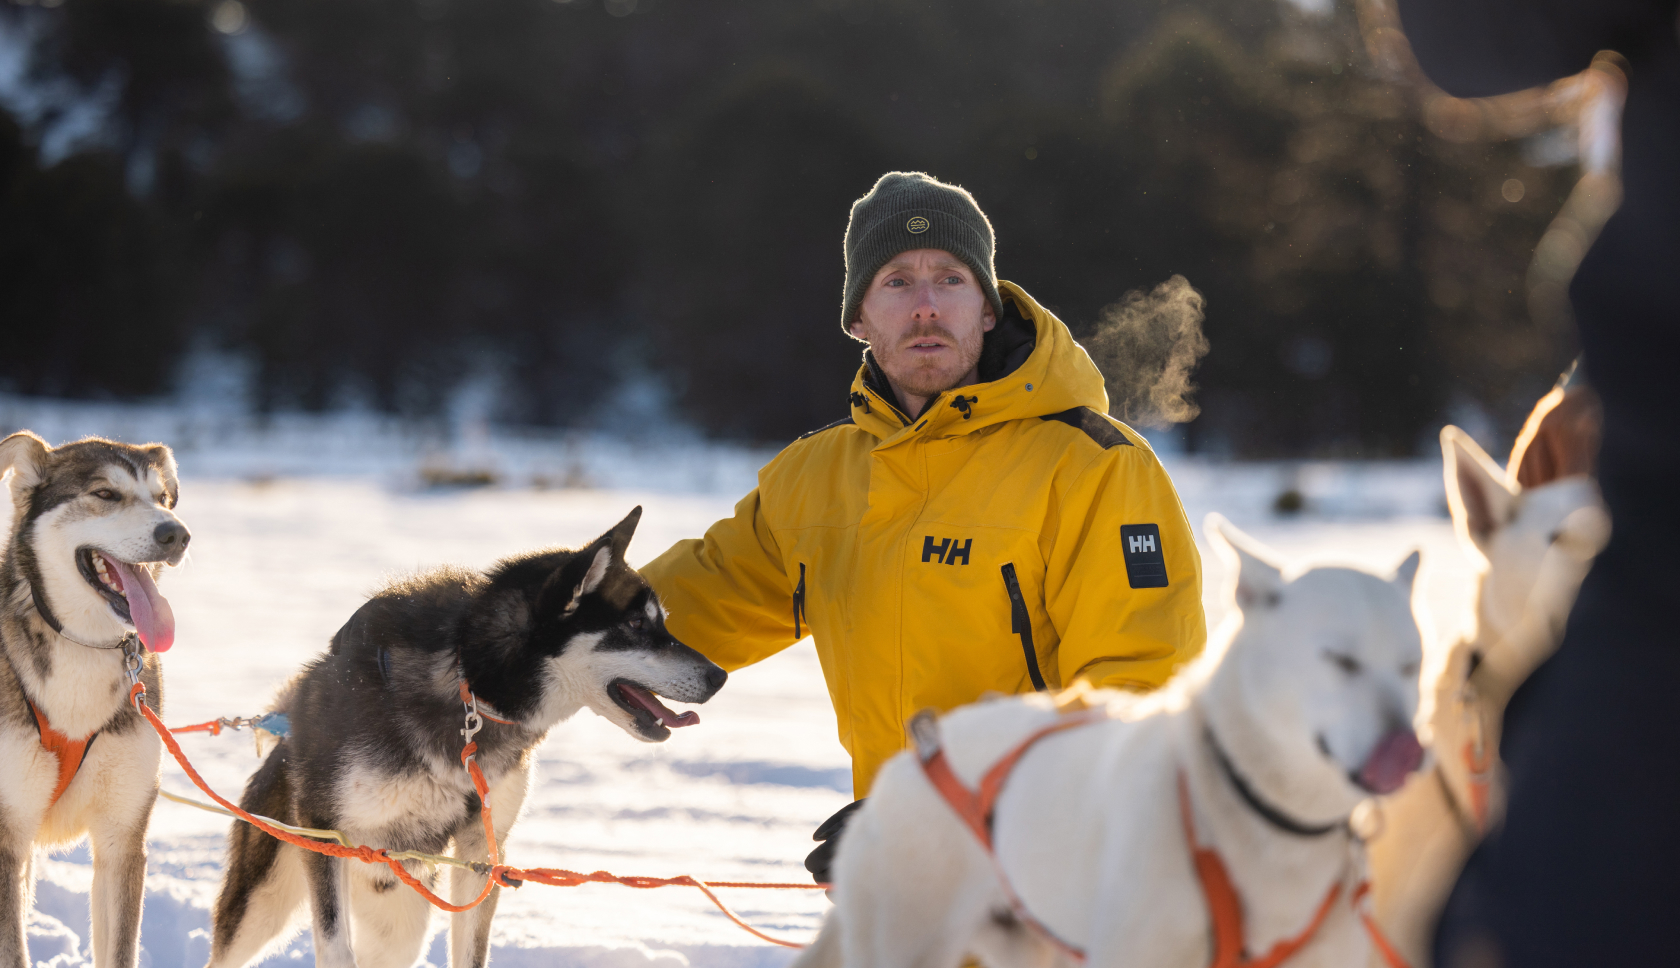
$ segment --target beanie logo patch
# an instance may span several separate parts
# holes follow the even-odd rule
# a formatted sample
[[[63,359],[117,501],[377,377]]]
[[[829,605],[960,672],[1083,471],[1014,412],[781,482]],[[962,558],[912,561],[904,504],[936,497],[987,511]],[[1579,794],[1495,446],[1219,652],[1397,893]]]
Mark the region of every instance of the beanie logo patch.
[[[926,218],[921,216],[917,216],[910,219],[906,224],[906,230],[912,234],[920,234],[928,231],[930,227],[930,221]]]

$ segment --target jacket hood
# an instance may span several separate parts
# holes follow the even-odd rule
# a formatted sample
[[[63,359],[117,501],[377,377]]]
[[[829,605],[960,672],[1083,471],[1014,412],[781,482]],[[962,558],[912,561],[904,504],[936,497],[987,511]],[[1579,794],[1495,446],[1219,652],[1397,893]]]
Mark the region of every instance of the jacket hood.
[[[851,387],[851,414],[855,424],[885,442],[899,436],[964,434],[1005,421],[1046,416],[1085,406],[1106,414],[1108,402],[1103,376],[1084,349],[1074,340],[1067,326],[1013,283],[1000,280],[998,287],[1006,312],[986,335],[980,363],[981,382],[936,395],[919,419],[900,411],[897,399],[872,355],[867,352]]]

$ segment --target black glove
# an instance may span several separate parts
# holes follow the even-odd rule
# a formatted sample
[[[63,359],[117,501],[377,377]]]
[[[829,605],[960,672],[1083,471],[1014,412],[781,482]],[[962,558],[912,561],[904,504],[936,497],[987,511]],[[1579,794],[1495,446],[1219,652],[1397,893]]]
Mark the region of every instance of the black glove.
[[[831,883],[831,867],[834,853],[839,842],[839,837],[850,817],[865,801],[860,799],[847,805],[823,822],[813,834],[813,839],[822,843],[806,857],[804,864],[817,884]]]

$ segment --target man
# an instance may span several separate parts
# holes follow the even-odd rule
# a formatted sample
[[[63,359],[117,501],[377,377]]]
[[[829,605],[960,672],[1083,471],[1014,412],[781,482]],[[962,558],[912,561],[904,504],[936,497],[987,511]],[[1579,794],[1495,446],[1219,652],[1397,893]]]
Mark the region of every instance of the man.
[[[894,172],[854,204],[845,239],[844,331],[869,345],[850,391],[850,415],[795,441],[760,472],[758,486],[702,538],[678,543],[643,570],[669,610],[673,634],[731,671],[813,635],[861,799],[882,763],[904,745],[904,723],[921,708],[948,710],[988,693],[1056,689],[1081,678],[1099,686],[1152,689],[1201,649],[1205,638],[1198,553],[1173,485],[1144,439],[1109,417],[1102,375],[1065,326],[1015,285],[995,281],[993,229],[968,192],[919,173]],[[808,867],[821,883],[847,808],[819,828]]]

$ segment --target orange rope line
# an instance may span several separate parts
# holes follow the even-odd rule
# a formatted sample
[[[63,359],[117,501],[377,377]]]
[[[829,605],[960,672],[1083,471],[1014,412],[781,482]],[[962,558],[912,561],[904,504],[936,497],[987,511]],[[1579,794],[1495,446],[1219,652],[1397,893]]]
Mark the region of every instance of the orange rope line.
[[[454,913],[470,910],[487,898],[497,881],[494,868],[478,898],[465,905],[455,905],[443,900],[407,871],[401,862],[387,856],[387,852],[365,846],[349,847],[312,840],[277,828],[226,799],[212,789],[187,759],[174,737],[158,717],[143,700],[145,686],[135,681],[130,690],[130,701],[150,723],[174,758],[197,787],[217,803],[238,817],[277,839],[310,851],[336,857],[356,859],[366,863],[387,865],[400,880],[412,887],[436,907]],[[482,809],[493,858],[495,849],[487,802]]]
[[[1469,774],[1468,781],[1472,811],[1479,832],[1486,834],[1490,812],[1491,777],[1492,757],[1485,745],[1478,754],[1476,741],[1467,739],[1462,749],[1463,762]]]
[[[309,839],[278,828],[217,794],[190,763],[172,733],[202,731],[215,735],[220,731],[204,723],[171,731],[143,700],[145,687],[136,681],[130,689],[130,702],[147,719],[194,785],[233,815],[281,841],[318,853],[389,866],[395,875],[441,910],[458,913],[470,910],[483,902],[496,885],[518,888],[525,880],[556,887],[574,887],[589,883],[612,883],[639,889],[682,886],[698,888],[732,923],[764,941],[785,947],[800,948],[804,945],[767,935],[741,919],[713,892],[712,888],[804,890],[828,888],[828,884],[721,881],[706,882],[686,874],[667,878],[616,875],[603,871],[584,874],[562,869],[519,869],[500,864],[487,796],[487,783],[473,758],[477,743],[468,743],[461,756],[479,794],[491,862],[487,882],[478,897],[464,906],[445,902],[405,869],[401,861],[389,856],[386,850],[362,846],[350,847]]]
[[[262,732],[268,716],[255,716],[251,717],[223,717],[202,723],[170,728],[171,733],[177,734],[205,732],[217,737],[224,729],[240,730],[247,728]]]
[[[222,720],[218,719],[209,722],[180,727],[170,728],[169,733],[178,734],[198,732],[207,732],[214,736],[219,735],[223,728],[224,724]]]
[[[650,889],[671,886],[690,886],[699,890],[732,922],[752,935],[770,943],[789,948],[802,948],[806,945],[771,936],[753,927],[738,916],[713,892],[711,888],[809,889],[827,888],[826,884],[756,882],[706,882],[688,875],[666,878],[616,875],[603,871],[586,874],[560,869],[522,869],[502,868],[509,880],[530,880],[551,886],[572,887],[588,883],[612,883],[639,889]]]

